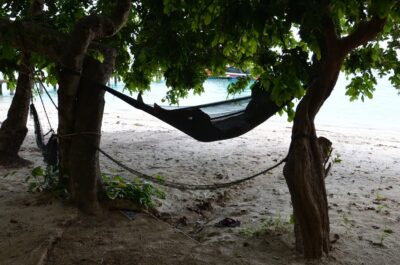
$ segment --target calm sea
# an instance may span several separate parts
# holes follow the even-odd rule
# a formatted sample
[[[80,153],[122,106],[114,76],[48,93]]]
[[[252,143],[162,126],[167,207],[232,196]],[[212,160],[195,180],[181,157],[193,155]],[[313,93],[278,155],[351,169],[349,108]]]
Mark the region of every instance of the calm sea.
[[[365,99],[364,103],[360,100],[351,102],[345,94],[345,87],[348,82],[343,76],[341,76],[332,94],[323,106],[316,119],[317,126],[322,125],[324,126],[371,129],[378,129],[394,131],[400,130],[400,96],[387,80],[383,79],[379,80],[373,99]],[[235,80],[221,79],[209,79],[204,84],[205,92],[201,95],[195,95],[191,94],[186,98],[180,100],[179,106],[187,106],[225,100],[232,97],[227,96],[226,87]],[[154,103],[161,105],[165,105],[162,100],[167,90],[164,82],[153,82],[150,91],[145,92],[143,96],[144,101],[149,104]],[[112,112],[113,110],[124,111],[130,111],[131,107],[113,96],[108,94],[106,97],[106,112]],[[3,84],[3,91],[4,95],[0,97],[0,104],[3,107],[10,104],[12,98],[5,89]],[[286,117],[277,115],[271,119],[274,121],[286,121]],[[250,95],[250,91],[246,90],[245,92],[234,97],[240,97]],[[116,84],[119,90],[123,90],[123,84]],[[47,105],[51,103],[45,95],[44,100]],[[56,92],[50,89],[52,95],[56,97]],[[6,114],[1,112],[0,116],[4,119]],[[135,97],[138,95],[134,93],[131,95]]]

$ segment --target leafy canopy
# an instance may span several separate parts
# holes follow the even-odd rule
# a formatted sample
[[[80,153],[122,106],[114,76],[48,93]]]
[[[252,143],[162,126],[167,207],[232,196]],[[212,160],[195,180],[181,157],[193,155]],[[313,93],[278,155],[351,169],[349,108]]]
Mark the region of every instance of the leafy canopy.
[[[246,71],[250,71],[252,78],[260,78],[265,89],[270,90],[276,103],[283,104],[295,98],[301,98],[314,77],[316,63],[326,54],[323,39],[327,17],[333,21],[336,32],[341,37],[347,36],[375,16],[387,18],[384,30],[377,39],[352,51],[346,59],[342,70],[353,79],[346,90],[351,99],[371,97],[375,88],[377,76],[388,76],[395,88],[400,89],[399,43],[400,5],[398,0],[335,0],[327,1],[305,0],[301,1],[281,0],[263,1],[259,0],[243,1],[239,0],[223,1],[200,0],[196,1],[166,0],[133,1],[133,7],[127,26],[112,38],[97,41],[103,44],[116,48],[118,52],[115,75],[122,79],[130,91],[148,89],[152,80],[163,76],[170,89],[166,99],[175,104],[179,97],[185,97],[190,89],[200,94],[203,90],[202,84],[207,77],[206,68],[216,75],[224,73],[227,65],[234,66]],[[77,20],[87,15],[110,12],[115,1],[45,1],[44,13],[32,19],[36,22],[66,34],[71,32]],[[31,1],[0,1],[0,17],[15,20],[27,20],[27,12]],[[18,51],[0,43],[0,70],[11,79],[19,59]],[[37,55],[35,61],[38,68],[46,70],[50,78],[55,76],[54,64]],[[249,77],[229,88],[231,92],[239,91],[251,81]],[[93,51],[88,54],[101,60],[100,54]],[[56,82],[53,77],[49,81]]]
[[[189,88],[193,88],[197,92],[202,92],[202,83],[207,76],[204,70],[208,69],[217,75],[223,73],[227,65],[235,66],[250,71],[253,78],[260,78],[265,88],[271,91],[276,102],[282,104],[294,98],[301,98],[314,77],[316,63],[327,54],[322,40],[326,30],[324,26],[328,17],[334,24],[335,31],[339,37],[345,37],[353,33],[362,25],[374,17],[387,18],[386,24],[383,32],[373,41],[352,51],[346,59],[342,70],[353,79],[346,89],[351,99],[371,97],[375,88],[377,76],[387,75],[395,88],[400,88],[399,59],[399,22],[400,6],[399,1],[387,0],[333,0],[326,6],[327,1],[306,0],[302,1],[242,1],[238,0],[226,1],[213,1],[207,0],[193,1],[159,0],[157,1],[142,1],[139,11],[139,31],[135,42],[129,44],[134,55],[134,60],[126,80],[131,89],[148,87],[153,77],[163,74],[171,88],[167,96],[170,101],[175,102],[180,97],[186,95]],[[231,92],[242,89],[246,81],[230,88]]]

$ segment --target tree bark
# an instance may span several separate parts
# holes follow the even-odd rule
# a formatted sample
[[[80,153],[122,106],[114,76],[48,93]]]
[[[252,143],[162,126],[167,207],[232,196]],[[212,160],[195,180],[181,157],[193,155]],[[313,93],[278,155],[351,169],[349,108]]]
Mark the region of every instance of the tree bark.
[[[74,135],[71,139],[71,145],[69,151],[68,166],[70,174],[70,184],[72,197],[80,209],[86,213],[95,214],[100,211],[99,199],[103,197],[101,182],[101,177],[99,163],[99,157],[97,149],[100,143],[101,128],[104,106],[104,90],[101,89],[98,84],[105,84],[110,77],[114,67],[115,57],[114,51],[103,63],[87,58],[85,61],[83,69],[83,76],[80,83],[76,111],[80,114],[76,116],[74,131]]]
[[[324,147],[318,139],[315,128],[314,119],[319,110],[332,91],[335,85],[345,56],[339,51],[335,49],[330,49],[328,54],[318,63],[317,72],[315,79],[308,89],[306,94],[297,106],[292,132],[292,140],[289,151],[288,159],[283,172],[290,191],[294,211],[295,221],[296,248],[299,252],[303,253],[306,258],[319,258],[324,254],[329,252],[329,224],[328,205],[325,186]]]
[[[323,54],[320,62],[314,62],[314,80],[297,107],[292,130],[292,139],[288,155],[288,159],[283,171],[285,179],[288,185],[294,210],[295,222],[296,249],[307,258],[320,258],[324,253],[328,254],[330,247],[329,234],[330,230],[329,223],[328,206],[325,183],[326,172],[324,167],[326,143],[327,139],[319,139],[317,136],[314,121],[317,114],[325,101],[330,95],[336,83],[341,67],[347,54],[360,45],[364,44],[376,37],[382,30],[386,20],[375,17],[359,26],[353,33],[341,39],[337,36],[335,25],[328,14],[323,25],[325,35],[324,40],[320,43],[323,47]]]
[[[0,164],[10,166],[23,166],[29,164],[30,162],[19,157],[18,153],[28,131],[26,125],[29,112],[29,106],[31,95],[31,90],[33,85],[32,76],[31,78],[32,68],[29,53],[22,53],[20,66],[16,89],[11,105],[8,111],[7,118],[2,124],[0,131]]]
[[[83,70],[83,64],[87,57],[87,52],[94,39],[109,37],[117,33],[120,29],[127,21],[130,10],[131,0],[118,0],[114,11],[109,17],[101,15],[92,15],[84,18],[77,22],[71,35],[67,41],[65,50],[60,58],[61,72],[59,78],[59,88],[58,92],[59,108],[59,123],[58,134],[62,136],[74,133],[74,128],[77,118],[77,113],[78,105],[78,89],[80,88],[81,76],[80,74]],[[60,182],[66,184],[71,176],[69,156],[72,145],[72,139],[66,138],[60,138],[59,160]]]
[[[32,76],[33,72],[33,66],[31,60],[31,52],[24,51],[21,55],[21,60],[19,72],[15,94],[8,112],[7,118],[2,125],[0,129],[0,163],[9,165],[13,164],[23,166],[31,163],[30,162],[19,157],[18,153],[28,131],[26,125],[29,112],[29,104],[32,94],[33,80]],[[29,12],[29,17],[33,17],[39,15],[43,9],[43,0],[33,0]],[[14,92],[10,90],[11,96]]]

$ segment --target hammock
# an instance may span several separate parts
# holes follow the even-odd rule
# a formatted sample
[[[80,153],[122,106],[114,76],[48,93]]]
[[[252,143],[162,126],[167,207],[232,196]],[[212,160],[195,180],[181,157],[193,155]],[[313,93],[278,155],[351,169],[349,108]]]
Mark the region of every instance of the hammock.
[[[170,109],[163,108],[154,103],[153,107],[144,103],[141,94],[135,99],[104,85],[100,85],[104,90],[117,97],[130,105],[147,113],[163,121],[195,139],[202,142],[209,142],[228,139],[240,136],[248,132],[262,123],[272,116],[282,108],[270,99],[270,94],[262,88],[260,82],[256,82],[253,86],[251,96],[219,102],[189,107]],[[223,112],[219,111],[224,108]],[[218,114],[215,110],[219,110]]]
[[[31,102],[30,109],[30,113],[33,118],[34,122],[34,130],[36,141],[38,147],[42,152],[43,158],[44,156],[44,161],[49,165],[53,166],[54,168],[57,166],[58,162],[58,143],[56,135],[54,134],[52,130],[50,130],[51,135],[46,145],[44,142],[44,137],[42,129],[37,111],[34,104],[32,103]]]

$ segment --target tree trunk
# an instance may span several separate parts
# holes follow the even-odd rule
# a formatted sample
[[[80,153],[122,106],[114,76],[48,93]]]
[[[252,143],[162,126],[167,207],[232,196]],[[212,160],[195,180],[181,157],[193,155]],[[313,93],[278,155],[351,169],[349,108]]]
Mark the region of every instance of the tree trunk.
[[[302,99],[297,107],[292,131],[292,140],[289,151],[288,159],[283,172],[290,191],[292,203],[294,209],[295,225],[296,248],[299,252],[303,253],[306,258],[320,258],[323,253],[329,253],[329,234],[330,230],[329,226],[328,205],[325,185],[324,150],[326,141],[319,141],[316,132],[314,122],[315,117],[322,105],[329,96],[335,85],[340,71],[340,67],[344,59],[344,55],[338,52],[331,51],[328,55],[318,63],[316,78],[307,90],[307,94]]]
[[[105,84],[110,77],[114,66],[115,55],[113,52],[103,64],[97,61],[87,58],[84,63],[83,72],[79,87],[76,111],[77,112],[74,129],[74,134],[71,138],[68,161],[68,166],[70,177],[70,184],[72,196],[74,201],[80,209],[86,213],[95,214],[100,211],[99,198],[105,195],[102,191],[101,178],[99,163],[99,157],[97,149],[100,143],[101,128],[104,106],[104,90],[101,89],[98,84]]]
[[[85,70],[83,65],[87,56],[87,51],[93,40],[110,37],[117,33],[123,27],[127,21],[130,13],[131,4],[131,0],[118,0],[114,9],[109,16],[99,15],[93,15],[84,17],[77,22],[70,36],[65,44],[66,48],[60,57],[61,72],[58,78],[59,86],[58,95],[59,105],[59,124],[58,133],[60,137],[59,160],[59,180],[61,184],[66,184],[72,173],[69,167],[71,164],[69,160],[71,151],[72,139],[61,136],[75,133],[76,121],[81,118],[76,117],[79,98],[78,93],[78,89],[82,89],[81,93],[85,88],[81,88],[81,79],[80,72]],[[111,75],[103,67],[110,65],[112,71],[115,57],[110,64],[100,64],[103,65],[96,70],[92,79],[102,79],[106,74],[108,79]],[[98,48],[108,50],[105,46],[99,45]],[[107,81],[102,81],[98,83],[104,84]]]
[[[22,53],[21,62],[15,94],[8,112],[7,118],[3,123],[0,129],[0,164],[7,165],[25,165],[29,164],[29,161],[23,159],[18,156],[18,153],[28,131],[26,125],[29,112],[29,106],[31,95],[31,91],[33,84],[31,75],[32,71],[31,72],[30,54],[25,52],[26,53]]]
[[[0,164],[6,164],[10,165],[13,164],[17,166],[30,164],[30,162],[19,157],[18,153],[28,131],[26,125],[29,112],[29,105],[32,94],[33,80],[32,76],[33,72],[33,66],[31,62],[31,52],[22,52],[19,72],[16,89],[15,91],[10,89],[10,95],[14,95],[11,105],[8,112],[7,118],[2,125],[0,131]],[[29,17],[33,17],[39,15],[43,9],[43,0],[33,0],[29,12]]]
[[[325,175],[322,158],[322,154],[316,137],[301,137],[292,140],[287,162],[284,168],[284,175],[290,191],[294,210],[295,222],[296,249],[303,254],[307,258],[320,258],[323,252],[329,253],[329,225],[328,206],[324,179]],[[315,135],[315,129],[309,131]]]

